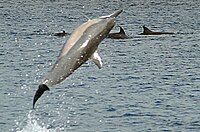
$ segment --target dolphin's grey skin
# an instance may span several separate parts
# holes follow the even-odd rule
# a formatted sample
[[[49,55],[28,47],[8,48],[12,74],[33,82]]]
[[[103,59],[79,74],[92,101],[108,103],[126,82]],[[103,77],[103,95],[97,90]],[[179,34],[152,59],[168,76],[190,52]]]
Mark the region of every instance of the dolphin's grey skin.
[[[109,33],[109,36],[108,34],[107,38],[116,39],[128,39],[129,38],[126,34],[124,30],[121,26],[119,26],[120,28],[120,32],[116,33]]]
[[[175,34],[172,32],[156,32],[152,31],[146,27],[144,25],[143,27],[143,33],[139,34],[140,35],[156,35],[169,34]]]
[[[81,25],[77,28],[74,31],[71,35],[67,42],[63,47],[59,56],[51,71],[45,76],[43,80],[35,94],[33,101],[33,109],[36,102],[46,90],[49,90],[48,86],[49,87],[55,85],[63,81],[85,62],[91,58],[100,69],[102,66],[102,62],[100,57],[97,52],[97,50],[98,46],[103,39],[106,38],[109,33],[114,26],[115,24],[115,18],[124,10],[119,10],[114,13],[110,15],[101,17],[96,19],[89,20]]]
[[[62,37],[70,34],[66,33],[64,30],[61,32],[52,34],[55,36]]]

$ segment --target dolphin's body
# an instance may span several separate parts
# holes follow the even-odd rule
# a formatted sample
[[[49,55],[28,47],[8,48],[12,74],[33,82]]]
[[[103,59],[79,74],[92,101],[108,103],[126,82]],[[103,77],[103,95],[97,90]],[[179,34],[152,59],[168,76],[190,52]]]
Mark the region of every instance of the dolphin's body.
[[[97,50],[98,46],[103,39],[109,34],[110,30],[114,27],[115,23],[115,19],[122,11],[123,10],[119,10],[114,13],[110,15],[101,17],[96,19],[89,20],[81,25],[77,28],[74,31],[71,35],[67,42],[63,47],[59,56],[51,71],[45,76],[43,80],[35,94],[33,101],[33,109],[36,102],[46,90],[49,90],[49,87],[57,84],[63,81],[64,80],[85,62],[91,58],[100,69],[102,66],[102,62],[100,57],[97,52]]]
[[[139,34],[140,35],[156,35],[169,34],[175,34],[172,32],[156,32],[152,31],[146,27],[144,25],[143,27],[143,33]]]
[[[121,26],[119,26],[120,28],[120,32],[116,33],[108,33],[110,34],[106,37],[113,39],[128,39],[129,38],[126,34],[124,30]]]
[[[55,36],[62,37],[70,34],[66,33],[64,30],[61,32],[52,34]]]

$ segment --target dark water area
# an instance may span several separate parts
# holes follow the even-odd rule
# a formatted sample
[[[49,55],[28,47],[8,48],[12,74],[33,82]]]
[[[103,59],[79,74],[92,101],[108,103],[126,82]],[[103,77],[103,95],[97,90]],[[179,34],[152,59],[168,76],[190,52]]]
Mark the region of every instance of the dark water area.
[[[41,1],[37,0],[33,1],[16,1],[12,0],[8,1],[2,0],[0,4],[0,83],[0,131],[5,132],[9,131],[14,132],[66,132],[70,131],[77,132],[123,132],[164,131],[197,132],[200,130],[200,14],[200,2],[197,0],[185,1],[187,0],[164,0],[158,1],[154,0],[120,1],[117,0],[107,1],[92,0],[88,1],[75,1],[53,0]],[[119,9],[124,9],[124,12],[117,18],[116,25],[111,32],[116,32],[120,29],[117,25],[122,26],[130,39],[121,40],[105,39],[101,43],[98,50],[103,62],[103,67],[99,70],[93,62],[89,61],[83,65],[63,82],[50,88],[51,90],[45,93],[38,102],[35,110],[32,109],[32,100],[35,92],[42,79],[52,67],[56,60],[63,45],[70,36],[60,37],[53,36],[52,34],[64,30],[70,35],[76,27],[87,20],[86,16],[91,19],[110,14]],[[149,36],[143,36],[137,35],[143,31],[141,30],[144,25],[155,31],[175,32],[171,35]]]

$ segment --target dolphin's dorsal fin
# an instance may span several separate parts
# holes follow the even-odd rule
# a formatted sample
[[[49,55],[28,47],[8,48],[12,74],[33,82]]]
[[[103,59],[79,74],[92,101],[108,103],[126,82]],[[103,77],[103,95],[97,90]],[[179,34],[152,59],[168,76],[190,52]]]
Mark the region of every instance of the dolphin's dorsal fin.
[[[96,50],[90,58],[90,60],[91,58],[93,62],[97,65],[99,69],[101,69],[103,64],[101,58],[97,52]]]
[[[120,34],[124,34],[125,36],[125,32],[124,29],[120,26],[119,25],[120,29]]]
[[[152,31],[146,27],[144,25],[143,28],[144,29],[143,33],[152,33]]]

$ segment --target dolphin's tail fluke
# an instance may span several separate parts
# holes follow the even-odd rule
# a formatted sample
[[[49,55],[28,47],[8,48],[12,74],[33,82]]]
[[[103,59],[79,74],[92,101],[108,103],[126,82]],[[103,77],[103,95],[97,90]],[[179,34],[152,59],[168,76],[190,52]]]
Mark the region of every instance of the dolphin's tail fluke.
[[[36,102],[46,90],[51,90],[47,87],[48,86],[44,84],[40,84],[38,89],[35,94],[33,101],[33,110],[35,105]]]

